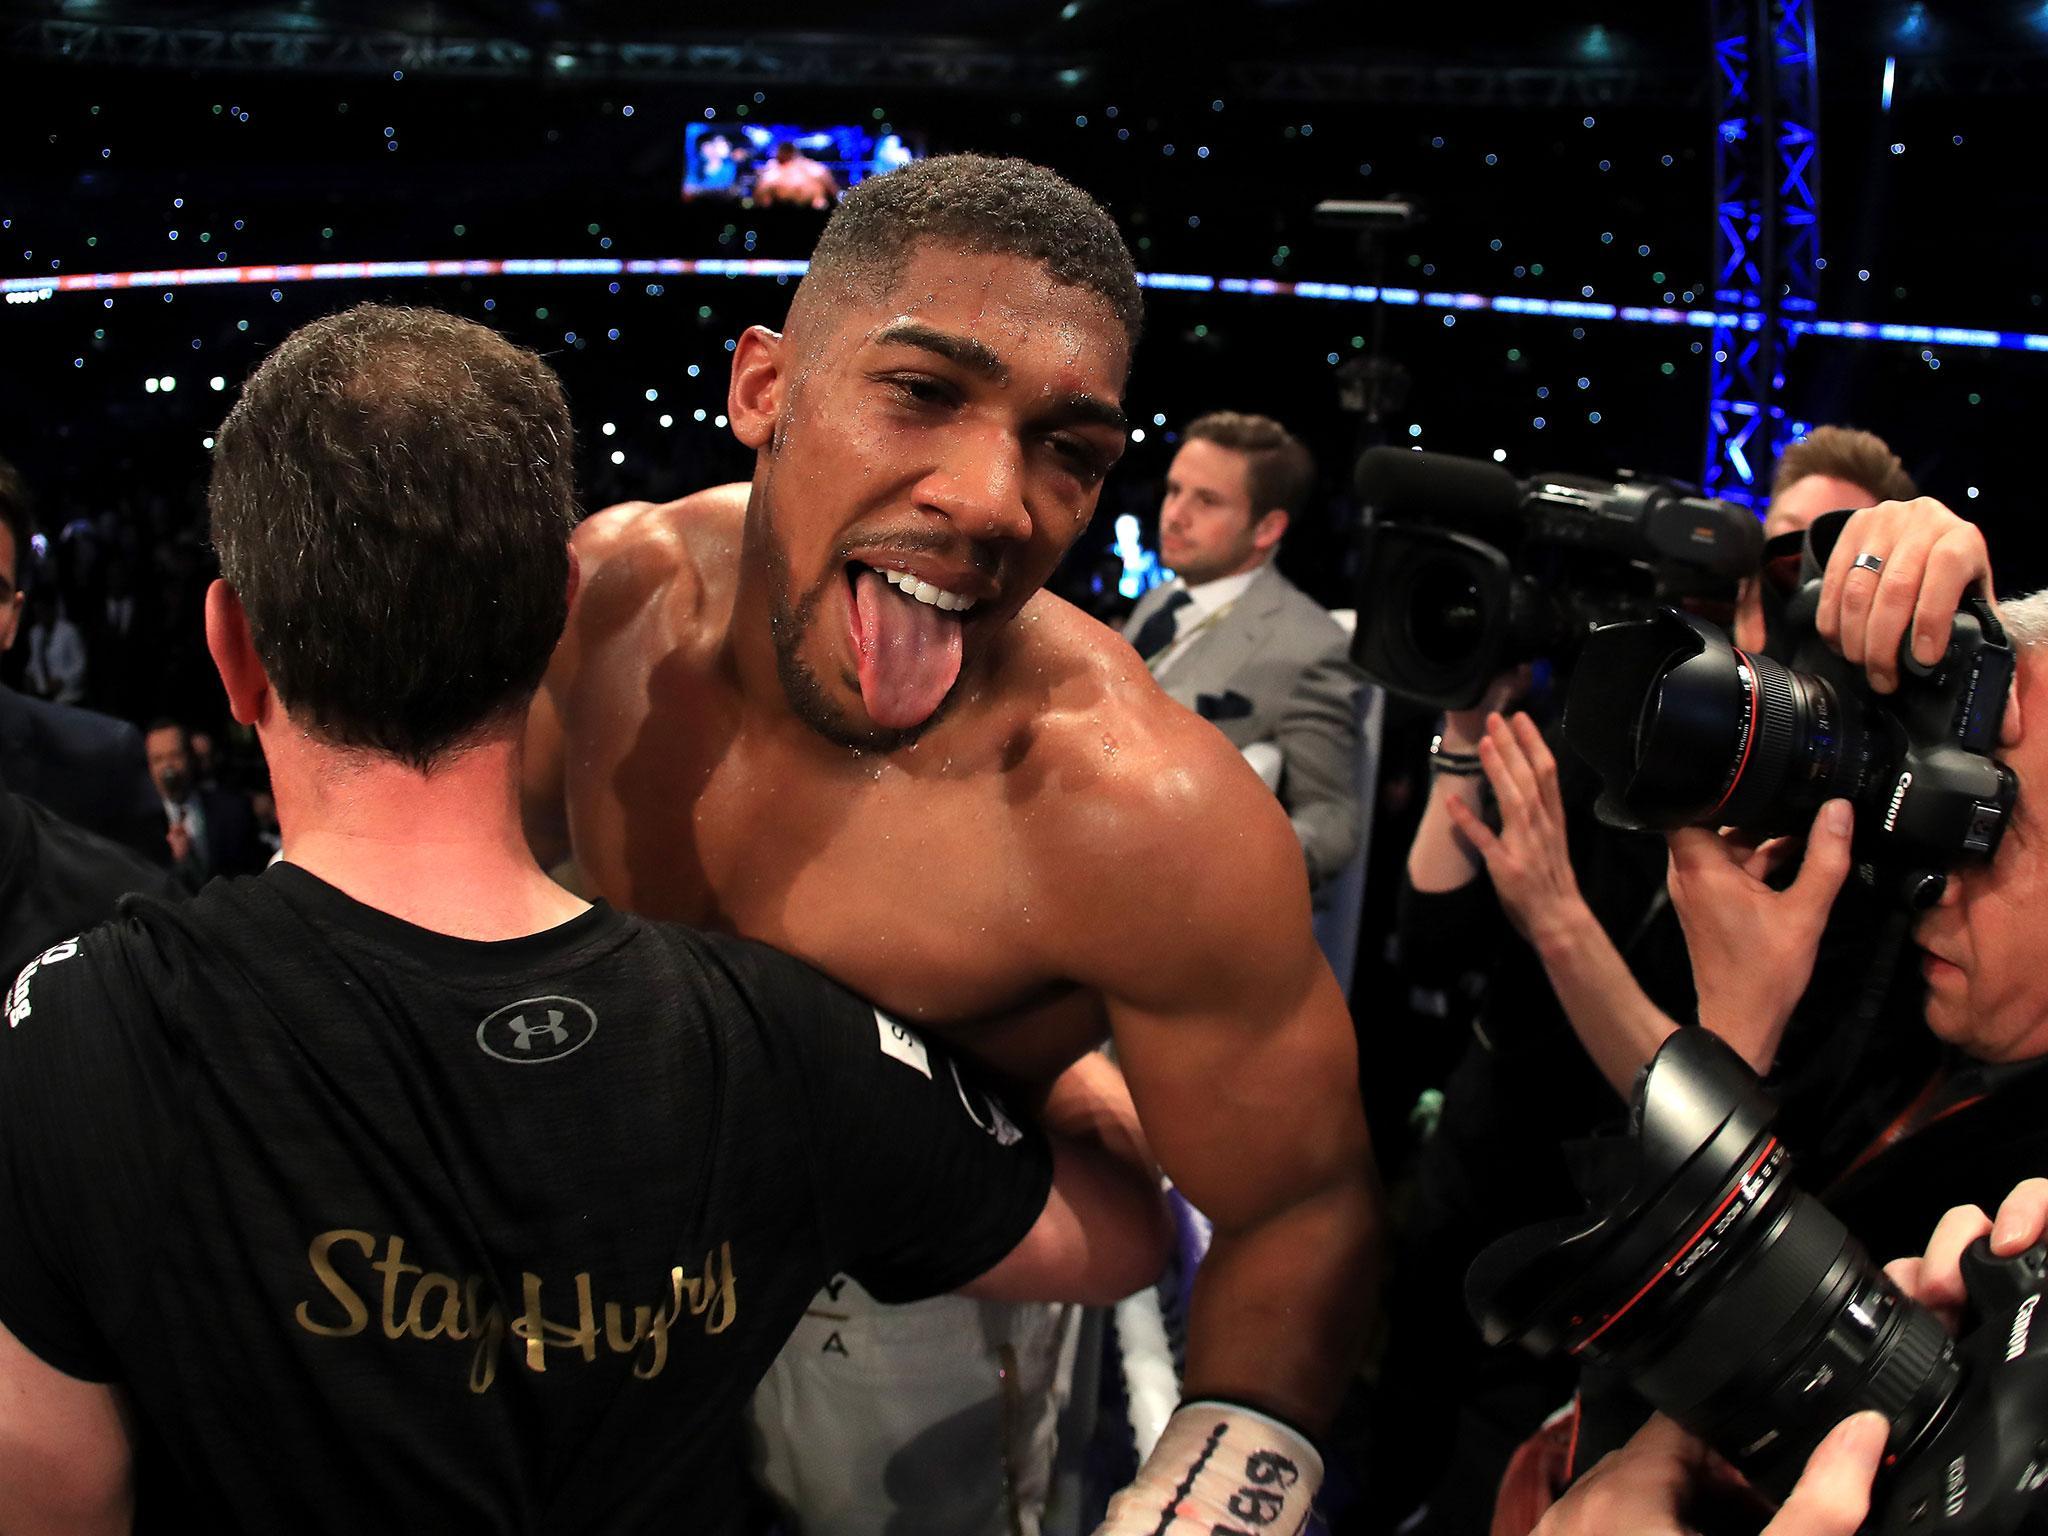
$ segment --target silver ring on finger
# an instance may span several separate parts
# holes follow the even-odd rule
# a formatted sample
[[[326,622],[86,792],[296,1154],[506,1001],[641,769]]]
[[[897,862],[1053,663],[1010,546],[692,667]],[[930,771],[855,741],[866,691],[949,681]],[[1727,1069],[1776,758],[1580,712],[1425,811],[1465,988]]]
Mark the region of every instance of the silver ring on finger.
[[[1885,562],[1884,558],[1867,550],[1858,554],[1852,563],[1851,570],[1867,570],[1875,574],[1881,572]]]

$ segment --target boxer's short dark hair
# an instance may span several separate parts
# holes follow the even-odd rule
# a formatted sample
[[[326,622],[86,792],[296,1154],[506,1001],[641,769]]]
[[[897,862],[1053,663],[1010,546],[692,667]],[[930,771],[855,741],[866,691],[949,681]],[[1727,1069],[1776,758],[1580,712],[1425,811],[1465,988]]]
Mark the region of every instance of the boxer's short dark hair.
[[[859,183],[839,203],[818,240],[805,283],[888,290],[900,276],[915,246],[927,241],[974,252],[1023,256],[1042,263],[1056,279],[1096,294],[1110,306],[1134,347],[1142,327],[1142,297],[1128,249],[1110,215],[1090,196],[1049,169],[1021,159],[959,154],[931,158]]]
[[[525,709],[565,627],[569,537],[575,522],[572,428],[560,384],[542,359],[481,325],[440,312],[365,304],[294,331],[254,372],[217,436],[208,501],[222,574],[240,597],[268,677],[288,709],[334,744],[379,752],[425,770]]]

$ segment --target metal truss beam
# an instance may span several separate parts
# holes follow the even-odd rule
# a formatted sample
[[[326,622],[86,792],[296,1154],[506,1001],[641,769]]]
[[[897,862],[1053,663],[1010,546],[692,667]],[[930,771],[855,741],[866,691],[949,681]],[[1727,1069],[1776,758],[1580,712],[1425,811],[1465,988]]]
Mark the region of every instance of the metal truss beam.
[[[2039,98],[2048,94],[2048,54],[2015,52],[2008,55],[1984,55],[1900,57],[1896,92],[1899,97],[1916,96],[1941,98],[2021,95]]]
[[[408,72],[477,76],[810,85],[917,85],[961,90],[1071,88],[1086,81],[1093,67],[1088,58],[1019,53],[978,44],[831,36],[689,41],[562,40],[537,44],[513,39],[434,36],[368,31],[107,25],[71,20],[45,20],[17,25],[6,35],[9,52],[68,62],[191,70],[226,69],[337,74]]]
[[[407,72],[468,76],[766,84],[919,86],[970,91],[1073,89],[1124,65],[1090,53],[1054,54],[995,47],[979,42],[820,35],[685,40],[526,40],[342,30],[324,26],[256,28],[127,25],[50,19],[20,23],[4,36],[9,52],[57,61],[188,70],[227,69],[336,74]],[[1699,101],[1701,82],[1683,71],[1612,66],[1440,66],[1427,63],[1239,60],[1227,65],[1223,77],[1231,94],[1250,99],[1319,100],[1520,107],[1606,107],[1642,100]]]
[[[1775,455],[1802,427],[1785,413],[1783,360],[1794,334],[1787,320],[1814,309],[1819,273],[1819,143],[1812,0],[1710,0],[1714,33],[1715,298],[1722,317],[1713,329],[1704,485],[1708,493],[1754,506],[1765,498]]]
[[[1697,103],[1702,95],[1701,81],[1691,72],[1600,66],[1546,67],[1512,66],[1495,67],[1329,61],[1241,61],[1228,67],[1227,77],[1235,94],[1259,98],[1414,104],[1522,107],[1608,107],[1644,100]]]

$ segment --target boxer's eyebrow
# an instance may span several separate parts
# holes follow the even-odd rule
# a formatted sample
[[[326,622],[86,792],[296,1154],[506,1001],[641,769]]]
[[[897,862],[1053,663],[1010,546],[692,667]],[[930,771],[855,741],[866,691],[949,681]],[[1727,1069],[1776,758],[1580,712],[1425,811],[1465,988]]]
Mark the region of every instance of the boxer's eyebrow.
[[[1095,395],[1077,392],[1061,397],[1054,408],[1056,415],[1086,424],[1100,425],[1125,436],[1128,432],[1128,417],[1118,406]]]
[[[943,331],[916,321],[904,319],[893,322],[874,335],[873,342],[878,345],[905,345],[932,353],[995,383],[1006,384],[1010,378],[1010,371],[995,352],[981,342]]]

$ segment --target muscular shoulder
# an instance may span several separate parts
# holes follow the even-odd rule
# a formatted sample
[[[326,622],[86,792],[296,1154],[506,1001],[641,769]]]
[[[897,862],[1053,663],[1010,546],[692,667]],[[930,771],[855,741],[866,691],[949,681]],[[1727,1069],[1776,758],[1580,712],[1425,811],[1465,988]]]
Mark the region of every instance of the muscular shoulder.
[[[585,640],[597,638],[629,620],[656,597],[689,612],[730,589],[749,490],[743,482],[718,486],[667,503],[625,502],[593,514],[578,527],[572,539],[583,585],[574,622]]]
[[[1117,635],[1058,600],[1042,595],[1017,620],[1036,627],[1014,658],[1021,710],[1011,751],[1018,794],[1032,801],[1021,824],[1025,849],[1044,876],[1089,898],[1061,903],[1065,910],[1170,906],[1184,915],[1206,910],[1226,894],[1224,907],[1263,898],[1285,905],[1297,883],[1305,906],[1306,890],[1300,847],[1278,802],[1221,732],[1164,693],[1135,654]]]

